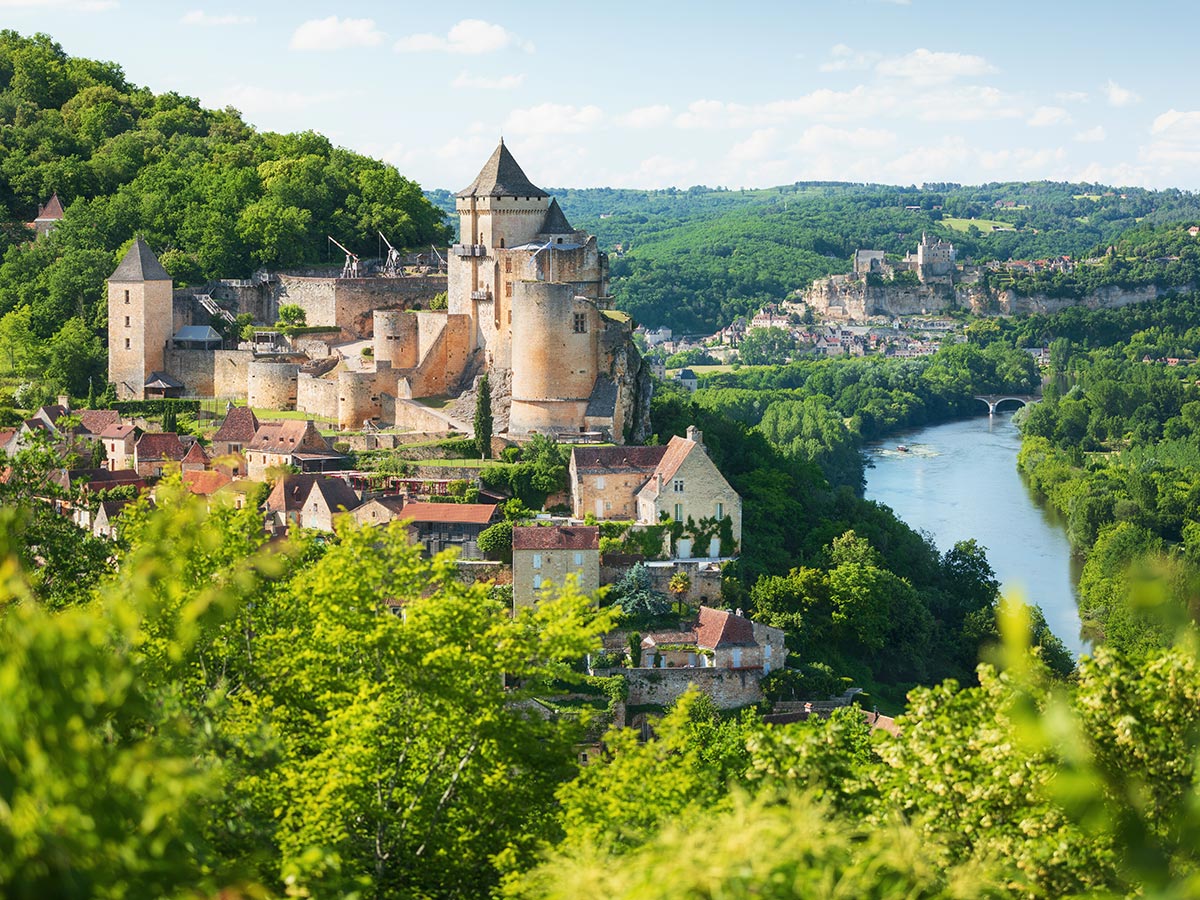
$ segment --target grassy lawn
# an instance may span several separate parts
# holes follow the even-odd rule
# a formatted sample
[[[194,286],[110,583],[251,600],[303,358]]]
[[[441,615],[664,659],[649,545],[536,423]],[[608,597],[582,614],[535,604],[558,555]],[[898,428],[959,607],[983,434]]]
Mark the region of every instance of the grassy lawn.
[[[429,397],[425,398],[415,398],[417,403],[432,409],[443,409],[452,403],[457,398],[445,397]]]
[[[952,217],[945,217],[940,221],[945,226],[959,232],[966,232],[971,225],[975,225],[982,233],[989,233],[998,228],[1015,228],[1014,223],[978,218],[971,219]]]
[[[493,459],[464,458],[462,459],[439,459],[413,460],[405,461],[415,466],[450,467],[473,468],[481,468],[494,465],[499,466],[508,466],[512,464]]]

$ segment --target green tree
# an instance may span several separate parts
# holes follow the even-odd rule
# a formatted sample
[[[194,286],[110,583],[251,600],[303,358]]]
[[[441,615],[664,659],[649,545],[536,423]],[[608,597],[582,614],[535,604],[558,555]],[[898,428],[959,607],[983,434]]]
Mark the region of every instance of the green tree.
[[[477,386],[476,406],[473,420],[474,438],[477,452],[482,459],[490,459],[492,455],[492,437],[493,423],[489,377],[486,373],[480,380]]]

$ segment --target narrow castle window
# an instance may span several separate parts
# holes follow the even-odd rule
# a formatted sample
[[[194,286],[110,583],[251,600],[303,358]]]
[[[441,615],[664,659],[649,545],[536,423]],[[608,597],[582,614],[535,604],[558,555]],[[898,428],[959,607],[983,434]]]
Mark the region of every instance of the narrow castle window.
[[[131,343],[129,338],[125,338],[125,344],[124,349],[128,350],[131,349]]]
[[[586,333],[587,329],[587,317],[585,313],[574,313],[574,332],[579,334]]]
[[[129,316],[125,316],[125,327],[130,327],[131,321],[130,317]]]
[[[505,262],[505,273],[508,274],[512,272],[512,260],[510,257],[506,257]]]
[[[499,247],[502,249],[505,248],[505,239],[501,238],[499,243]]]
[[[512,296],[512,282],[505,282],[505,296],[511,298]]]
[[[130,290],[124,290],[124,303],[129,305],[130,301]]]

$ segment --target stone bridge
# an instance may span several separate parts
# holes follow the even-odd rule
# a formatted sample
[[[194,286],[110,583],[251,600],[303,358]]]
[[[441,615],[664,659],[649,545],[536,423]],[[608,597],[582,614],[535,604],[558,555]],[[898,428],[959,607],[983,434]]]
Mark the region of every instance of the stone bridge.
[[[1041,402],[1041,397],[1033,395],[1003,394],[994,394],[992,395],[975,395],[974,399],[982,402],[988,406],[989,416],[994,415],[1000,404],[1011,401],[1023,406],[1035,403]]]

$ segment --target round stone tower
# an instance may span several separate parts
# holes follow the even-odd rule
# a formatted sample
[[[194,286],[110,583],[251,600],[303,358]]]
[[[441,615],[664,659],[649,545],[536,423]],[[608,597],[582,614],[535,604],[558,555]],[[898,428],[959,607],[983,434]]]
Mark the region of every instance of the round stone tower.
[[[514,284],[512,332],[512,399],[509,433],[518,435],[541,431],[583,428],[587,406],[598,375],[600,320],[596,303],[577,295],[574,285],[557,283],[521,281]]]

